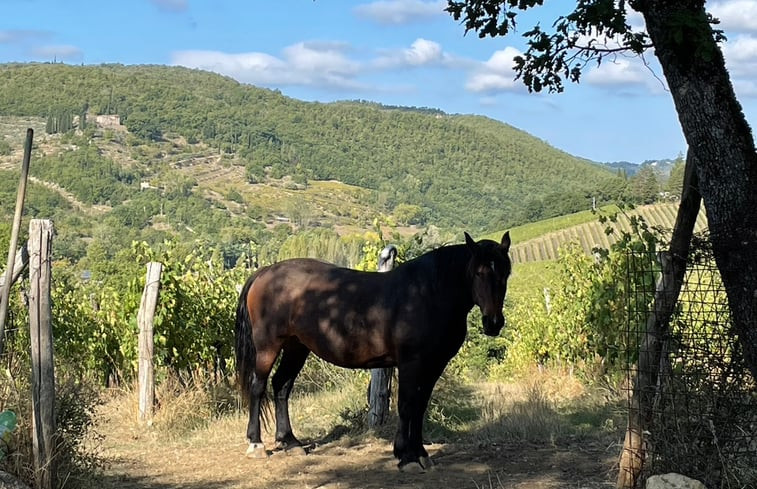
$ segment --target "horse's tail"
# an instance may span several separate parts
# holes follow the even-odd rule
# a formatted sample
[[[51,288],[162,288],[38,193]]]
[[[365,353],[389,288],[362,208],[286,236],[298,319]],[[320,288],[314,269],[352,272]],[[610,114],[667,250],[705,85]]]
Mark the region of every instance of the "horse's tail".
[[[237,381],[244,395],[245,399],[249,399],[253,381],[255,380],[256,352],[252,337],[252,324],[249,312],[247,306],[247,296],[257,274],[253,274],[246,282],[241,291],[237,307],[235,327],[235,345],[236,363]]]

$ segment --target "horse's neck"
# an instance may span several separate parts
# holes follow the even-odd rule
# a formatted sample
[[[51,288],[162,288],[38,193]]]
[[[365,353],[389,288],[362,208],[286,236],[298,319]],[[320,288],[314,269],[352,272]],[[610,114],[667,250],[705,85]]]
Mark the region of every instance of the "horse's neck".
[[[467,269],[470,256],[469,252],[464,245],[452,245],[439,249],[428,255],[433,259],[434,279],[440,293],[446,296],[446,300],[468,311],[473,307],[473,302],[467,275]]]

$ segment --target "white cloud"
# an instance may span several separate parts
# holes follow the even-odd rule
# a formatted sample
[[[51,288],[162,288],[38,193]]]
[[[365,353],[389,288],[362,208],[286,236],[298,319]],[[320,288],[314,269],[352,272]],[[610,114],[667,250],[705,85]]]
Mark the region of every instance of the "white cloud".
[[[447,57],[443,51],[442,47],[439,43],[421,38],[417,38],[409,48],[393,51],[388,51],[373,62],[374,66],[381,69],[387,69],[405,67],[413,67],[429,65],[441,63]]]
[[[346,45],[341,43],[311,43],[301,42],[285,48],[283,52],[285,60],[294,70],[300,73],[309,73],[313,75],[352,77],[359,71],[359,64],[347,58],[344,53]]]
[[[47,39],[51,37],[51,32],[32,30],[11,30],[0,30],[0,43],[6,43],[8,44]]]
[[[623,85],[644,84],[648,79],[648,73],[645,72],[646,68],[643,65],[637,58],[629,59],[604,60],[601,65],[590,69],[586,74],[584,78],[587,83],[595,85]]]
[[[642,14],[630,8],[630,6],[626,4],[626,21],[635,32],[646,31],[645,21]]]
[[[266,86],[314,86],[323,88],[348,89],[360,88],[360,83],[355,80],[362,67],[359,63],[348,58],[344,52],[347,46],[342,43],[318,42],[301,42],[284,48],[281,58],[258,52],[240,53],[227,53],[216,51],[181,51],[172,54],[172,64],[208,70],[230,76],[242,82]]]
[[[442,58],[442,49],[441,45],[435,42],[420,38],[413,42],[410,48],[404,51],[404,58],[409,65],[423,65],[438,61]]]
[[[369,3],[360,5],[353,9],[356,15],[381,24],[388,25],[406,24],[416,21],[423,21],[435,16],[445,14],[444,9],[447,5],[447,2],[442,0],[429,1],[415,0],[380,0]]]
[[[172,58],[172,64],[218,72],[237,78],[246,73],[254,73],[256,77],[263,79],[267,78],[272,79],[276,78],[275,74],[285,71],[285,63],[275,57],[262,53],[242,53],[234,54],[215,51],[196,51],[184,51],[173,53]]]
[[[713,3],[708,10],[715,17],[721,20],[721,24],[715,28],[721,28],[726,31],[747,32],[757,33],[757,0],[731,0]]]
[[[512,47],[507,47],[504,49],[493,53],[489,60],[481,64],[469,77],[466,83],[465,88],[470,91],[478,93],[493,93],[521,89],[522,83],[515,80],[516,74],[514,70],[514,57],[521,55],[520,51]]]
[[[746,35],[736,37],[733,41],[726,42],[722,47],[727,66],[730,72],[733,77],[757,77],[757,38]]]
[[[738,97],[742,97],[747,98],[757,97],[757,83],[753,80],[734,80],[733,83],[734,89]]]
[[[74,61],[82,59],[83,54],[82,50],[76,46],[68,45],[49,45],[45,46],[37,47],[32,50],[32,54],[36,56],[47,60],[51,60],[55,59],[59,61],[63,60]]]

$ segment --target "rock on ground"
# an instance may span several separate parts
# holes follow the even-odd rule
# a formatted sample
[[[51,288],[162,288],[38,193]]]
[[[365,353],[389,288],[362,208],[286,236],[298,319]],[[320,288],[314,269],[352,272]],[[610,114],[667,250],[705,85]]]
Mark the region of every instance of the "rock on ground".
[[[656,475],[648,478],[646,482],[646,489],[707,489],[703,483],[680,474],[672,473],[661,475]]]

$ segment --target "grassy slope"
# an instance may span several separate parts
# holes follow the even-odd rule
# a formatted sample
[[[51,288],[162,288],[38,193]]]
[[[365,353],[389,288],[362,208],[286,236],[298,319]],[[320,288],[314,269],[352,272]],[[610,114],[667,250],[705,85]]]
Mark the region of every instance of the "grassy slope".
[[[677,203],[662,203],[652,205],[642,206],[618,215],[615,233],[608,235],[605,231],[610,224],[599,223],[599,215],[609,216],[619,211],[615,206],[604,207],[599,214],[586,211],[536,222],[510,229],[513,244],[511,255],[515,263],[525,263],[557,260],[559,253],[559,248],[570,242],[575,242],[582,246],[586,253],[591,253],[594,247],[609,247],[617,238],[617,230],[630,230],[629,217],[636,215],[643,217],[648,224],[669,232],[674,224],[677,211]],[[701,210],[694,230],[702,231],[707,225],[704,210]],[[483,236],[498,241],[501,237],[502,231]]]

